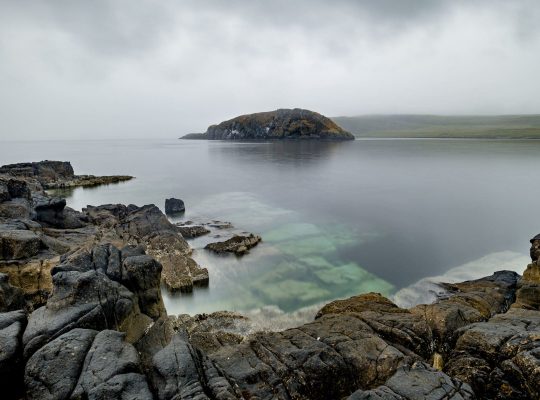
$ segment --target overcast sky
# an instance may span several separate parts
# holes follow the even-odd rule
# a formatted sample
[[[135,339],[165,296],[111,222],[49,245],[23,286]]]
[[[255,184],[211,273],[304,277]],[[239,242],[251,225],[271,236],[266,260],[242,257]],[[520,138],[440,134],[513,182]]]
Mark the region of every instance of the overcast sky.
[[[449,1],[425,0],[300,0],[145,1],[141,0],[54,0],[48,1],[0,0],[0,139],[67,138],[177,137],[189,132],[202,132],[208,125],[242,114],[279,108],[300,107],[318,111],[328,116],[391,113],[482,114],[540,113],[540,1],[455,0]]]

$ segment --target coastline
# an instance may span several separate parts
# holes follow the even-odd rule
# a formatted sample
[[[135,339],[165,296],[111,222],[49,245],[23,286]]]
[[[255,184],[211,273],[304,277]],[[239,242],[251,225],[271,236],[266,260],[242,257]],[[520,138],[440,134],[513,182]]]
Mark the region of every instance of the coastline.
[[[183,291],[208,278],[208,272],[192,263],[190,247],[157,206],[112,205],[90,206],[80,212],[67,208],[64,200],[47,196],[40,181],[56,183],[69,179],[65,164],[46,164],[44,175],[2,174],[1,230],[2,248],[1,277],[0,342],[11,344],[6,358],[0,361],[0,370],[16,365],[2,378],[11,381],[12,394],[40,398],[53,388],[59,399],[94,394],[101,396],[136,396],[141,399],[168,398],[189,388],[191,399],[203,395],[212,399],[268,396],[277,393],[278,397],[315,399],[338,398],[360,399],[392,392],[399,397],[411,392],[417,399],[423,390],[437,391],[445,381],[444,397],[450,393],[463,398],[493,395],[503,382],[505,389],[519,398],[521,392],[537,397],[538,343],[534,338],[540,331],[540,313],[536,299],[540,290],[538,257],[534,258],[523,276],[507,270],[474,281],[441,283],[433,302],[402,309],[378,293],[368,293],[320,306],[314,320],[293,328],[283,325],[274,332],[262,329],[260,322],[280,313],[278,309],[248,316],[225,311],[210,314],[168,316],[159,288],[163,279]],[[91,354],[107,354],[111,359],[106,375],[94,376],[102,367]],[[506,352],[498,353],[501,338],[510,328],[514,347]]]

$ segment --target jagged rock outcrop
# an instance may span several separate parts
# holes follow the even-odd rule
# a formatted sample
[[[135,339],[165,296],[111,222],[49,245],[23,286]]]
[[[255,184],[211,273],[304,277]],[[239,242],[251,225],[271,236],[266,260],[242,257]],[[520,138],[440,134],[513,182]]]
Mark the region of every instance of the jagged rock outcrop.
[[[127,339],[133,342],[142,336],[146,328],[156,319],[165,314],[159,287],[161,265],[152,258],[143,254],[142,249],[126,248],[121,251],[110,245],[100,245],[90,251],[82,250],[55,267],[52,271],[54,289],[45,306],[39,308],[31,314],[23,339],[27,358],[46,343],[74,328],[105,329],[114,329],[127,333]]]
[[[330,140],[354,140],[354,136],[340,127],[330,119],[316,112],[296,108],[294,109],[279,109],[275,111],[244,115],[210,126],[204,134],[190,134],[183,137],[185,139],[234,140],[303,139]]]
[[[208,272],[206,268],[202,268],[190,257],[191,249],[187,243],[178,232],[176,226],[169,222],[165,215],[154,205],[139,207],[132,205],[126,206],[118,204],[116,205],[106,205],[94,207],[90,206],[83,210],[88,217],[90,222],[101,228],[101,243],[109,242],[121,245],[128,243],[132,243],[144,245],[147,252],[158,260],[163,265],[162,279],[164,284],[172,291],[191,292],[194,286],[203,286],[208,284]]]

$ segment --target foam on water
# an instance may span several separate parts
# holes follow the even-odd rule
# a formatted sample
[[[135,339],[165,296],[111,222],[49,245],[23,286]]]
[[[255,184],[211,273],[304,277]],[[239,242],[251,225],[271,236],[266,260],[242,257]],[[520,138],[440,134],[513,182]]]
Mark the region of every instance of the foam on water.
[[[413,284],[398,291],[392,296],[392,300],[399,306],[405,308],[409,308],[419,304],[429,304],[436,300],[437,293],[441,293],[442,289],[437,283],[445,282],[448,283],[453,283],[482,278],[490,275],[497,271],[504,270],[509,270],[522,274],[526,266],[530,261],[529,257],[519,253],[510,251],[503,251],[489,254],[481,258],[456,267],[452,268],[442,275],[429,277],[424,278]]]

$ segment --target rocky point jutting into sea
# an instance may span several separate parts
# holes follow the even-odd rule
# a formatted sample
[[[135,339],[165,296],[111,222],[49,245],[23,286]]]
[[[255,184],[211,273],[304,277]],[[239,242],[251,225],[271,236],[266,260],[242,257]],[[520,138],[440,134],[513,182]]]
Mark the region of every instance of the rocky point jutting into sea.
[[[183,139],[235,140],[321,140],[335,141],[348,140],[354,140],[354,136],[323,115],[309,110],[297,108],[293,109],[279,109],[274,111],[257,113],[239,116],[209,127],[205,133],[196,133],[185,135]]]
[[[248,317],[227,311],[197,315],[167,315],[159,289],[162,283],[171,290],[189,291],[213,278],[191,258],[191,249],[182,235],[200,232],[173,225],[156,206],[114,205],[89,206],[80,212],[67,208],[65,200],[50,195],[43,189],[75,185],[78,180],[69,163],[48,161],[0,167],[0,379],[4,399],[452,399],[540,399],[540,236],[531,240],[531,261],[522,275],[503,270],[481,279],[453,284],[441,284],[441,294],[434,303],[402,309],[378,293],[368,293],[330,303],[321,308],[312,322],[279,332],[258,331]],[[261,238],[253,237],[239,241],[251,245]],[[219,248],[229,252],[233,242]]]

